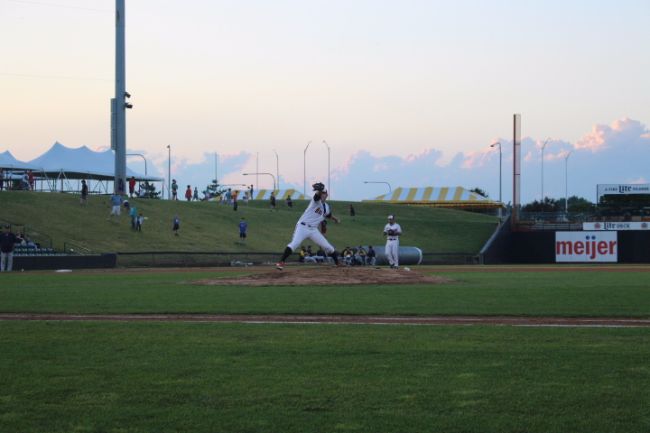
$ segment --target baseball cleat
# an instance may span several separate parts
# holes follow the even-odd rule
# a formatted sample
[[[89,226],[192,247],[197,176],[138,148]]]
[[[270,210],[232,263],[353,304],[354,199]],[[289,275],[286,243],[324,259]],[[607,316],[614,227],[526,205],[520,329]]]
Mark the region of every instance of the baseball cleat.
[[[279,270],[283,270],[284,268],[285,263],[283,262],[278,262],[277,264],[276,262],[275,268]]]

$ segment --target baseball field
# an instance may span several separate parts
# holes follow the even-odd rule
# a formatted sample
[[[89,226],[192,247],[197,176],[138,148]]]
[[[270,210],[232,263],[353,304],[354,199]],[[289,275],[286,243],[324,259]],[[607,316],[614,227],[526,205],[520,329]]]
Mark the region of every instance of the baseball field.
[[[288,267],[282,274],[287,284],[253,284],[249,281],[278,281],[278,272],[267,267],[240,269],[173,269],[14,273],[0,278],[0,432],[634,432],[650,432],[650,266],[417,267],[392,280],[387,269],[363,268],[359,281],[342,284],[320,281],[317,276],[347,269]]]

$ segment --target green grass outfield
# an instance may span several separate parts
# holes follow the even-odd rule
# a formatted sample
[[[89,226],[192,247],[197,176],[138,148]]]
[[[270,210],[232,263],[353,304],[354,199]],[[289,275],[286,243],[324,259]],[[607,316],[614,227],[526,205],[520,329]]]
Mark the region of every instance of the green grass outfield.
[[[575,328],[553,327],[270,324],[0,321],[0,433],[63,432],[478,432],[519,433],[524,432],[647,433],[650,429],[650,328]],[[625,267],[625,272],[602,271],[597,267],[544,267],[533,270],[526,268],[469,267],[417,268],[453,279],[442,285],[290,287],[195,286],[187,283],[198,279],[235,274],[225,270],[178,272],[172,270],[56,273],[32,272],[0,275],[0,312],[133,313],[193,313],[387,314],[428,315],[432,314],[627,317],[650,317],[650,286],[647,267]]]
[[[460,267],[417,267],[416,271],[449,277],[453,282],[436,285],[331,286],[263,287],[229,286],[205,286],[190,284],[198,279],[235,276],[243,271],[169,271],[165,270],[77,272],[67,273],[43,272],[11,273],[0,278],[0,312],[115,313],[224,313],[257,314],[271,313],[308,314],[493,315],[561,316],[650,317],[650,274],[647,267],[626,267],[627,272],[611,272],[597,269],[617,269],[588,266],[576,268],[556,267],[543,267],[544,271],[525,271],[531,268]]]
[[[179,432],[196,433],[235,432],[502,432],[644,433],[650,431],[650,337],[647,329],[575,329],[559,328],[267,325],[140,323],[0,322],[0,431],[22,433],[121,432]]]

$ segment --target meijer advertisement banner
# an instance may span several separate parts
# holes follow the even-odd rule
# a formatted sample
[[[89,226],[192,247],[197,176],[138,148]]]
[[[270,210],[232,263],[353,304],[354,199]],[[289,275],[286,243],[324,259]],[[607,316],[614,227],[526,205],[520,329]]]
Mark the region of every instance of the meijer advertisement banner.
[[[618,240],[616,231],[582,231],[580,232],[556,232],[555,241],[555,248],[556,262],[579,262],[583,263],[602,262],[618,262]]]

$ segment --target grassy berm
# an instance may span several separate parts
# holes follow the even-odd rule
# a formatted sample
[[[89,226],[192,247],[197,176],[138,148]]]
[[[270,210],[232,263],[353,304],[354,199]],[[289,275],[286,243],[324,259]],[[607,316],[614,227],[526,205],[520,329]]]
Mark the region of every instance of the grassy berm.
[[[240,205],[238,211],[233,211],[232,207],[212,202],[194,202],[135,199],[129,200],[146,218],[140,233],[130,230],[130,219],[123,208],[121,218],[109,218],[110,209],[109,196],[90,196],[87,206],[80,206],[78,195],[55,193],[5,191],[0,194],[0,222],[11,222],[18,232],[25,226],[28,235],[45,244],[51,239],[54,248],[62,250],[64,242],[71,242],[97,252],[181,251],[266,252],[281,251],[290,240],[297,220],[307,206],[307,201],[295,201],[291,210],[280,200],[276,211],[271,211],[268,202],[254,201]],[[388,214],[395,214],[404,231],[401,244],[405,246],[417,246],[427,253],[463,253],[476,254],[494,231],[497,221],[495,217],[470,212],[412,206],[353,202],[357,217],[353,218],[349,216],[349,202],[332,201],[333,212],[343,220],[339,225],[329,223],[327,237],[339,250],[348,245],[381,245],[384,241],[382,233]],[[244,244],[239,242],[238,223],[243,216],[249,224],[248,238]],[[181,221],[180,236],[174,236],[172,232],[172,218],[177,214]]]

